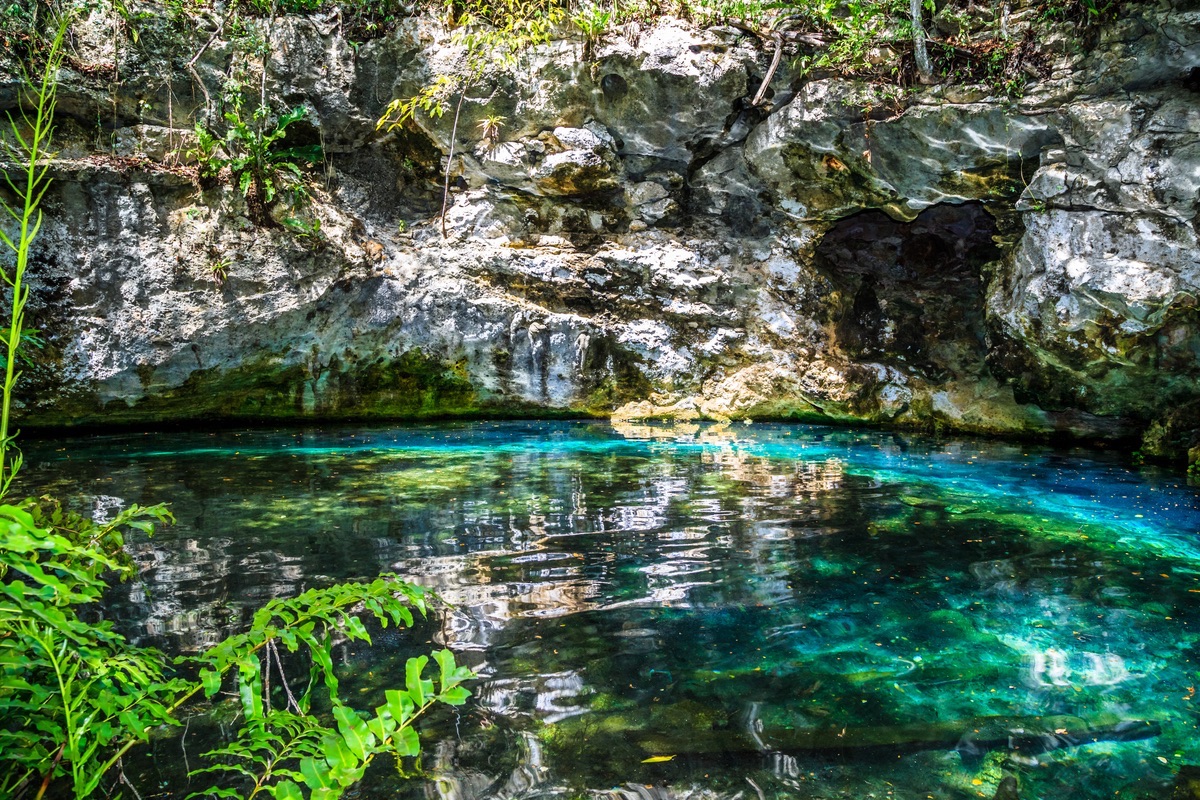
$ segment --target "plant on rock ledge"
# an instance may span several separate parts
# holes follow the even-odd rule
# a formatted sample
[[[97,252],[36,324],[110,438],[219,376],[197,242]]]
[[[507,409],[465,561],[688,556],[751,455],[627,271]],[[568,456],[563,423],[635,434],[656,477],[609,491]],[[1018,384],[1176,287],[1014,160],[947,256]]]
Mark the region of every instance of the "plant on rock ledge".
[[[262,209],[272,204],[284,188],[300,188],[304,175],[300,165],[318,163],[322,158],[322,149],[319,145],[287,146],[283,144],[289,126],[303,119],[307,112],[302,108],[296,108],[273,119],[266,106],[259,106],[248,119],[243,114],[243,102],[238,96],[224,116],[228,126],[225,136],[221,137],[197,123],[197,145],[189,154],[197,160],[202,178],[214,176],[227,166],[236,189],[255,207]]]

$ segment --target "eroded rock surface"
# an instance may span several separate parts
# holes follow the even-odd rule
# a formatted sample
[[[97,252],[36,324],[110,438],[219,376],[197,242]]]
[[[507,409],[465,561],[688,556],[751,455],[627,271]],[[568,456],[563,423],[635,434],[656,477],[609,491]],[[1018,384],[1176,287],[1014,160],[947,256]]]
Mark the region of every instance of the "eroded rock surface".
[[[832,77],[776,74],[765,107],[750,107],[771,55],[737,29],[702,31],[672,21],[635,36],[611,35],[585,57],[578,42],[540,49],[511,76],[468,88],[460,108],[443,239],[439,217],[443,166],[451,147],[452,113],[381,134],[374,123],[392,98],[411,95],[456,56],[443,29],[414,19],[386,38],[351,48],[336,18],[280,19],[272,23],[265,93],[274,107],[308,109],[290,137],[326,149],[304,219],[320,236],[298,236],[279,220],[263,225],[227,183],[198,188],[178,162],[205,98],[171,54],[200,51],[214,28],[180,31],[159,18],[118,61],[129,92],[110,94],[100,75],[113,63],[111,21],[98,11],[81,26],[77,55],[63,75],[61,158],[37,255],[34,319],[49,340],[43,365],[32,371],[22,415],[27,426],[212,418],[283,419],[397,418],[470,413],[614,413],[619,417],[853,419],[986,432],[1118,437],[1151,430],[1147,451],[1180,454],[1196,443],[1185,409],[1200,399],[1200,101],[1193,73],[1200,65],[1200,9],[1182,1],[1135,5],[1087,51],[1047,45],[1048,68],[1019,101],[961,87],[929,87],[898,98],[888,90]],[[194,66],[212,95],[238,63],[230,44],[218,36]],[[481,141],[481,122],[502,117],[497,141]]]

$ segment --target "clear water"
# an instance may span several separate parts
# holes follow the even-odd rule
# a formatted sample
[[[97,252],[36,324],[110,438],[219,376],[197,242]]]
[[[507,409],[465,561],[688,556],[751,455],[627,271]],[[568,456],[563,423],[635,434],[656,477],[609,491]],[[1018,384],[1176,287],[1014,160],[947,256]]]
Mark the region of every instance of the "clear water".
[[[55,493],[102,514],[127,503],[170,502],[179,524],[132,544],[142,576],[114,593],[108,611],[135,640],[177,651],[196,650],[235,628],[263,601],[320,584],[396,571],[437,591],[453,608],[422,629],[379,637],[375,649],[341,652],[350,685],[366,708],[402,676],[402,659],[435,643],[449,646],[480,673],[469,707],[432,719],[423,734],[425,776],[405,781],[383,770],[359,796],[492,797],[991,798],[1007,773],[1019,778],[1021,798],[1169,797],[1179,768],[1200,762],[1195,690],[1200,683],[1200,497],[1176,475],[1123,468],[1115,455],[783,425],[667,426],[508,422],[374,429],[105,437],[29,444],[26,490]],[[176,791],[181,751],[195,759],[197,745],[170,738],[155,742],[142,766],[145,797]],[[1084,743],[1077,724],[1067,714],[1114,733],[1140,724],[1143,738]]]

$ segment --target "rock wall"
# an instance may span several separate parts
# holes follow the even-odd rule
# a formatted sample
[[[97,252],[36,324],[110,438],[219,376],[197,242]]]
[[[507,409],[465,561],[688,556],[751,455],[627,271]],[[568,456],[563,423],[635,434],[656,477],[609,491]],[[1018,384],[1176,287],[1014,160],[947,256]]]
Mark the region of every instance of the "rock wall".
[[[462,100],[444,239],[440,219],[442,170],[451,147],[452,113],[381,135],[375,122],[391,99],[414,94],[455,52],[444,29],[416,18],[385,38],[351,47],[336,14],[259,23],[270,46],[262,94],[274,108],[305,107],[288,141],[323,144],[327,160],[312,177],[305,222],[320,221],[320,235],[304,236],[258,219],[228,183],[200,184],[184,161],[192,122],[229,76],[260,69],[216,30],[218,15],[183,28],[161,15],[144,17],[135,46],[100,12],[79,23],[61,87],[59,157],[36,257],[33,318],[48,342],[27,375],[21,421],[25,427],[205,420],[401,419],[463,414],[614,414],[620,417],[745,418],[856,421],[1006,434],[1116,438],[1147,433],[1147,453],[1186,452],[1200,423],[1200,77],[1200,5],[1192,0],[1133,3],[1086,48],[1052,25],[1041,47],[1046,70],[1015,100],[980,87],[945,85],[908,90],[780,69],[766,108],[750,106],[771,56],[741,30],[664,21],[651,29],[614,31],[595,48],[565,40],[530,54],[508,74],[470,88]],[[481,142],[481,121],[504,117],[497,142]],[[12,78],[0,92],[9,107],[16,94]],[[1017,18],[1037,9],[1015,2]]]

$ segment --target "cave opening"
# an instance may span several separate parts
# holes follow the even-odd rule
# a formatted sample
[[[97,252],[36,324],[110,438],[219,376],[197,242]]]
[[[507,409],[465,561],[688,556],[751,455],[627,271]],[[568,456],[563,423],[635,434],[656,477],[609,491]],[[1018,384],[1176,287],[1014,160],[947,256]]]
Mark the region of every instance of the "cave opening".
[[[932,205],[910,222],[897,221],[878,210],[865,211],[840,220],[826,233],[815,251],[815,265],[830,278],[838,293],[831,321],[837,346],[852,360],[884,363],[935,381],[979,370],[986,352],[985,287],[984,265],[1002,257],[996,220],[980,202]]]

